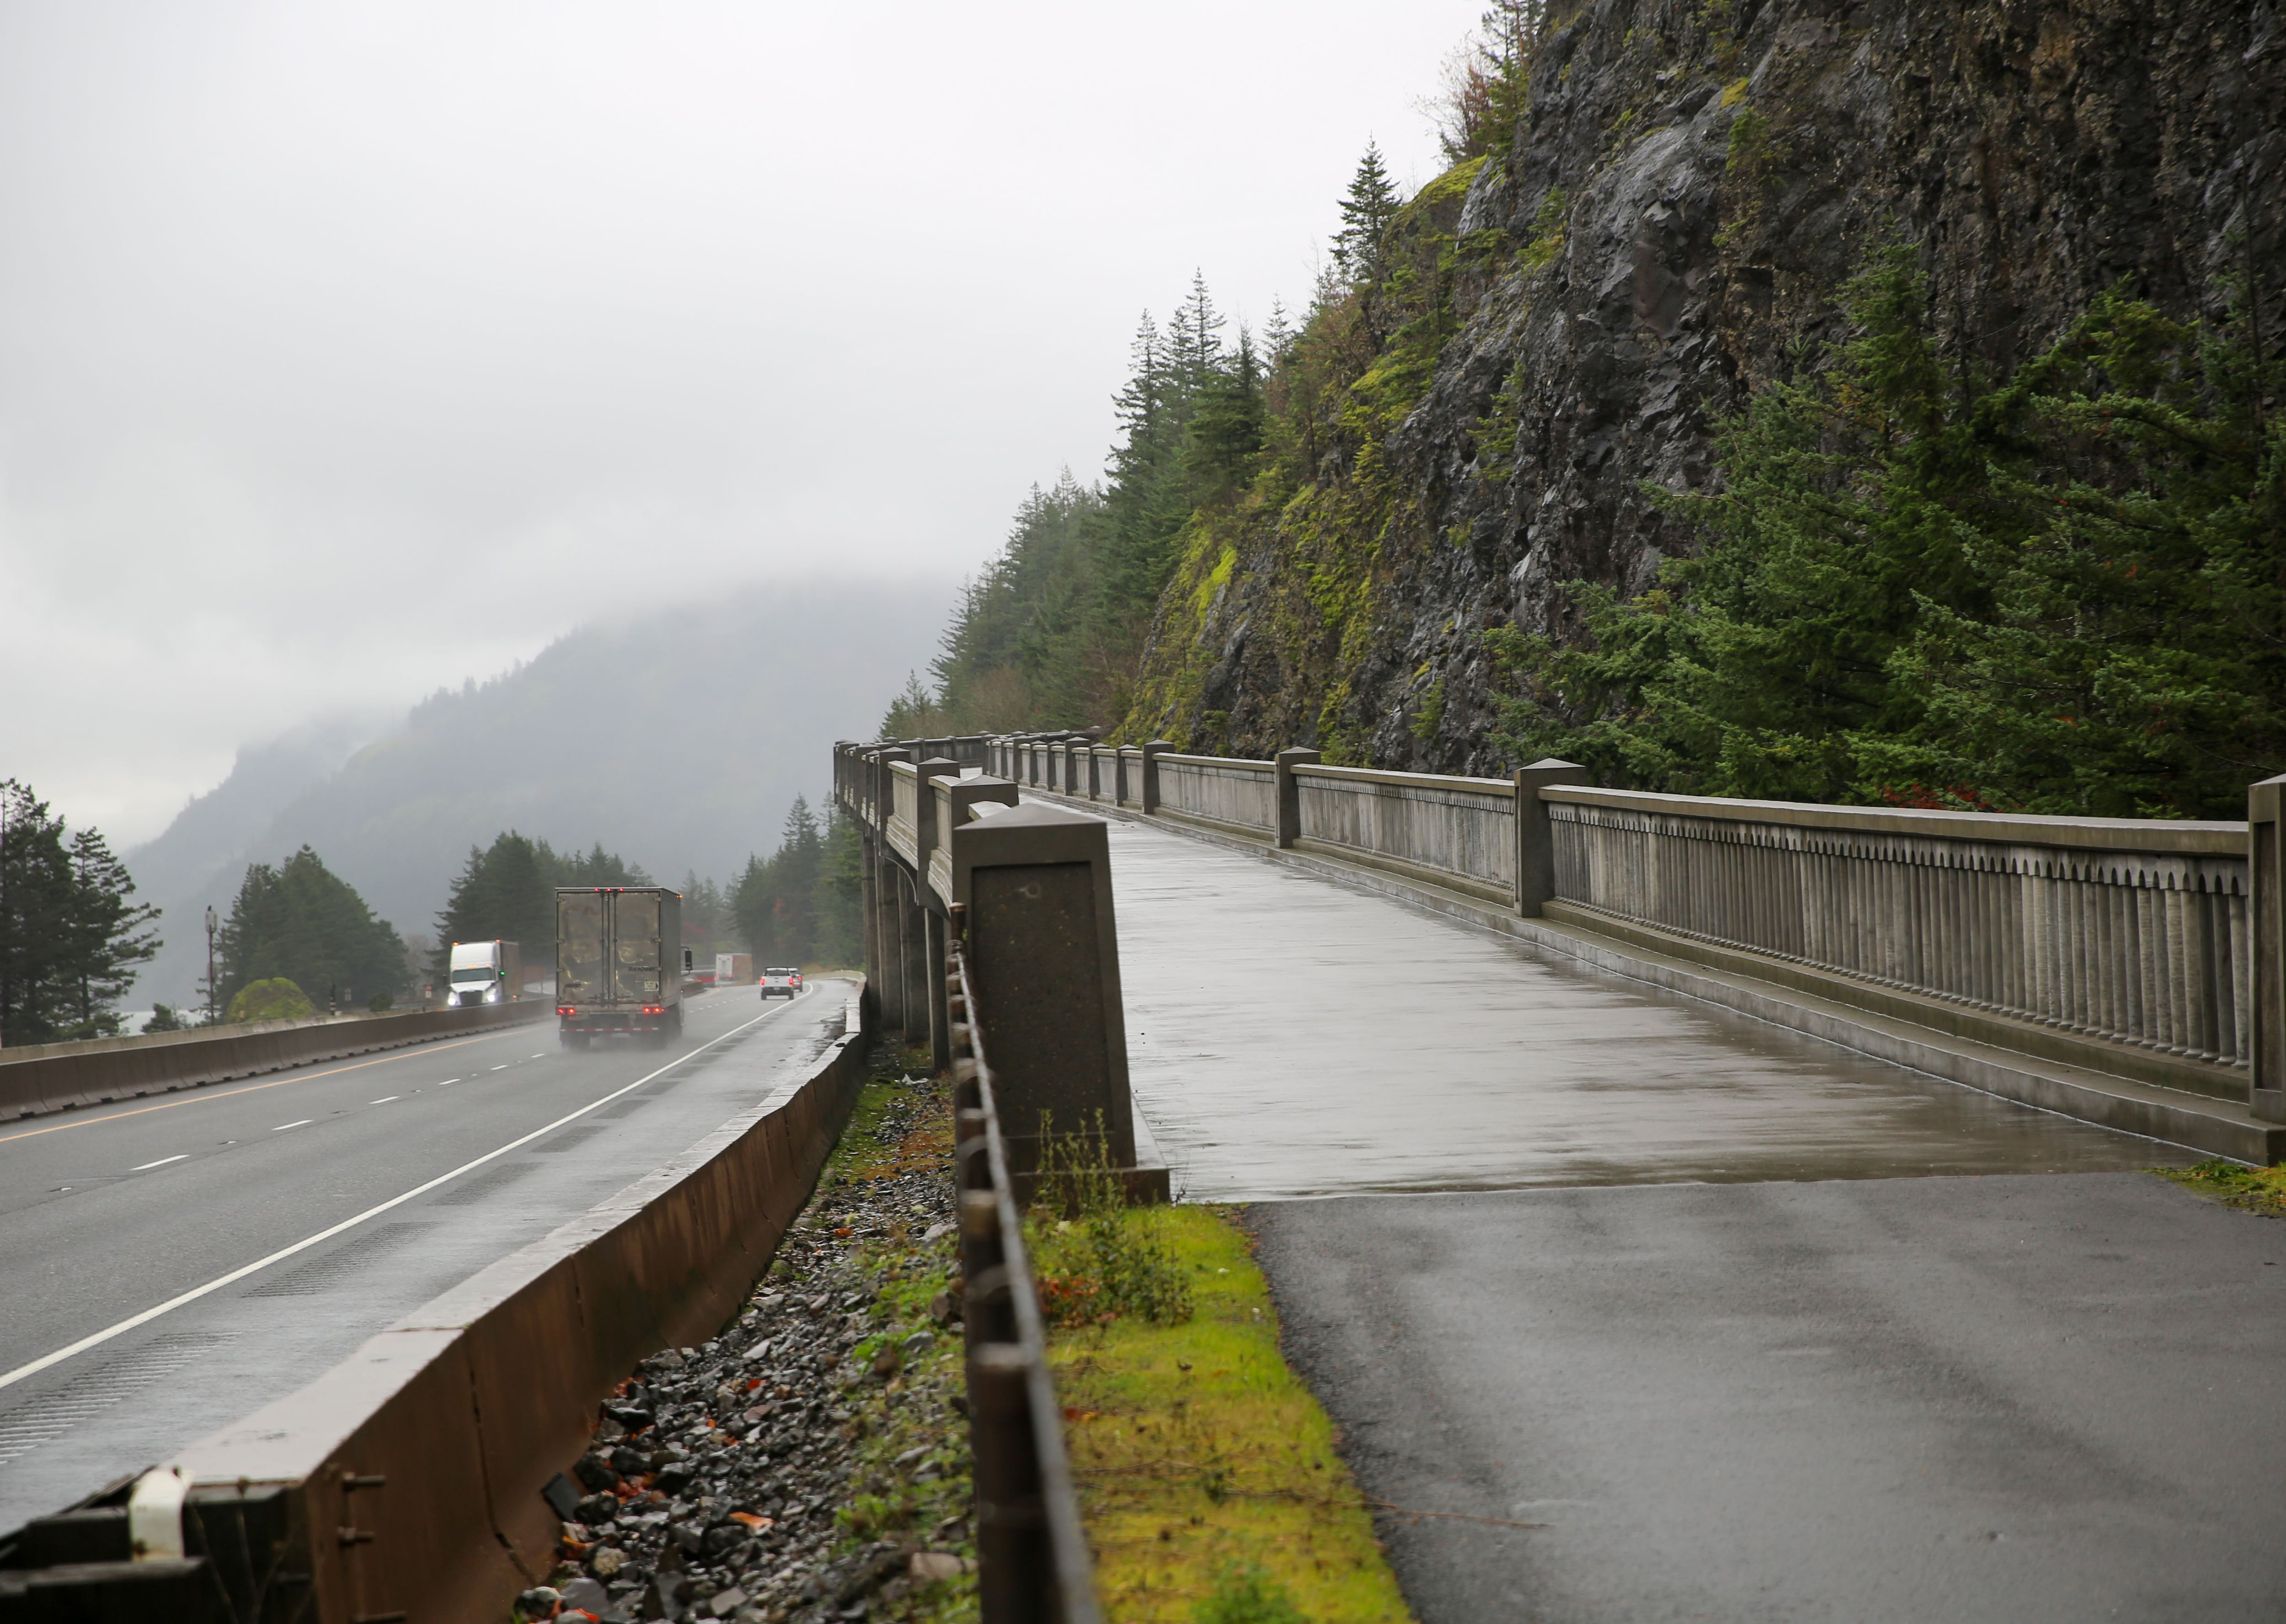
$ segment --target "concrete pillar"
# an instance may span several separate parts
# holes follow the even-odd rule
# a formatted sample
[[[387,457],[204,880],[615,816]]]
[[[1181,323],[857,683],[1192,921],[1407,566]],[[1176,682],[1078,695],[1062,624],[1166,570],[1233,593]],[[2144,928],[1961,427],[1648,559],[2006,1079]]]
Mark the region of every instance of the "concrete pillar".
[[[947,922],[944,914],[926,907],[921,911],[925,934],[925,961],[927,988],[928,1029],[932,1073],[941,1077],[950,1072],[952,1061],[951,1032],[947,994]]]
[[[907,1043],[926,1042],[930,1033],[930,1005],[926,929],[927,913],[910,877],[899,864],[895,866],[899,892],[899,925],[901,931],[901,967],[904,977],[901,1005],[901,1027]]]
[[[1156,738],[1141,745],[1140,774],[1141,779],[1140,792],[1141,811],[1147,814],[1155,814],[1159,808],[1159,787],[1156,758],[1158,755],[1173,750],[1172,741]]]
[[[1275,845],[1282,850],[1293,847],[1301,836],[1301,813],[1297,781],[1292,770],[1296,765],[1314,764],[1321,760],[1321,753],[1315,749],[1294,748],[1277,752],[1273,757],[1276,801]]]
[[[1583,766],[1553,758],[1545,758],[1514,772],[1515,828],[1514,880],[1516,909],[1521,916],[1538,917],[1556,892],[1552,836],[1546,807],[1538,796],[1540,788],[1555,785],[1587,785],[1592,781]]]
[[[2251,956],[2251,993],[2250,1108],[2252,1115],[2267,1121],[2286,1121],[2286,817],[2282,817],[2282,805],[2286,804],[2286,774],[2258,782],[2249,789],[2249,897]]]
[[[878,871],[879,859],[878,843],[868,829],[861,825],[860,842],[861,918],[863,959],[866,984],[863,997],[868,1017],[879,1030],[883,969],[879,926]]]
[[[970,1012],[979,1025],[998,1090],[999,1118],[1014,1173],[1021,1179],[1039,1166],[1043,1118],[1057,1134],[1101,1133],[1114,1168],[1135,1166],[1135,1139],[1106,826],[1101,819],[1051,804],[1029,803],[962,828],[952,834],[952,873],[978,1007]]]
[[[879,1019],[883,1032],[902,1032],[904,1027],[904,991],[907,980],[903,962],[903,938],[899,892],[902,883],[900,867],[877,842],[875,868],[876,930],[880,974],[877,1003]]]

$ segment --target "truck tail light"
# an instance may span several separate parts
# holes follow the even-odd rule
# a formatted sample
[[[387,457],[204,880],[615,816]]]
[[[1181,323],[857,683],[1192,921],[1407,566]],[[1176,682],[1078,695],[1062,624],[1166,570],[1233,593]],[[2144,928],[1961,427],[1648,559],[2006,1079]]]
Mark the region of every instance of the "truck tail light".
[[[559,1016],[568,1016],[576,1015],[577,1011],[574,1007],[558,1007],[557,1012]]]

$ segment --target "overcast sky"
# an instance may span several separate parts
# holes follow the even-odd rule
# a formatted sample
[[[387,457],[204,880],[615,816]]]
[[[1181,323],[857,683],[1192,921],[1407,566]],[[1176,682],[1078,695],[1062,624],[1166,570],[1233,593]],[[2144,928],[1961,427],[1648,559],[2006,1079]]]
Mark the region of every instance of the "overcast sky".
[[[1439,167],[1421,100],[1482,0],[1164,0],[1155,4],[441,4],[25,1],[0,9],[0,768],[129,846],[225,773],[236,747],[334,710],[388,714],[437,686],[499,671],[614,600],[684,600],[730,579],[831,570],[963,575],[992,553],[1029,483],[1100,470],[1137,317],[1168,310],[1200,267],[1223,304],[1259,325],[1274,296],[1302,304],[1349,176],[1368,138],[1415,184]]]

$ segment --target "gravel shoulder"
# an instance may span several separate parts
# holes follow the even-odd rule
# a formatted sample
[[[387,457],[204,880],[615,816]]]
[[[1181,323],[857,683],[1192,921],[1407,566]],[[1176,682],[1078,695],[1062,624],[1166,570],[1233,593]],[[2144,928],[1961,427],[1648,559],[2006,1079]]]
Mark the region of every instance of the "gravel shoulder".
[[[809,1204],[734,1322],[702,1346],[666,1350],[645,1360],[604,1405],[588,1452],[565,1468],[577,1502],[564,1524],[561,1563],[549,1583],[518,1598],[524,1619],[713,1620],[761,1624],[870,1619],[950,1624],[976,1617],[968,1456],[951,1200],[950,1088],[925,1077],[926,1055],[879,1049],[855,1115]]]

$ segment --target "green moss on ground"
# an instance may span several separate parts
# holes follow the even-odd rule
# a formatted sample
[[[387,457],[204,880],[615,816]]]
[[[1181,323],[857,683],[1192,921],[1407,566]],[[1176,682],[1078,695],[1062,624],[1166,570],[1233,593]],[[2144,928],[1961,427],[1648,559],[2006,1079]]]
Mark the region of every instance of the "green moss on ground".
[[[2253,1168],[2217,1157],[2184,1168],[2157,1168],[2151,1170],[2162,1177],[2230,1207],[2274,1217],[2286,1216],[2286,1167]]]
[[[1276,1314],[1246,1236],[1222,1210],[1186,1206],[1129,1215],[1129,1222],[1156,1227],[1155,1243],[1189,1284],[1189,1317],[1155,1325],[1129,1314],[1052,1333],[1051,1354],[1106,1617],[1116,1624],[1190,1624],[1201,1618],[1298,1618],[1314,1624],[1353,1624],[1411,1618],[1376,1540],[1366,1502],[1336,1450],[1332,1423],[1281,1357]]]

